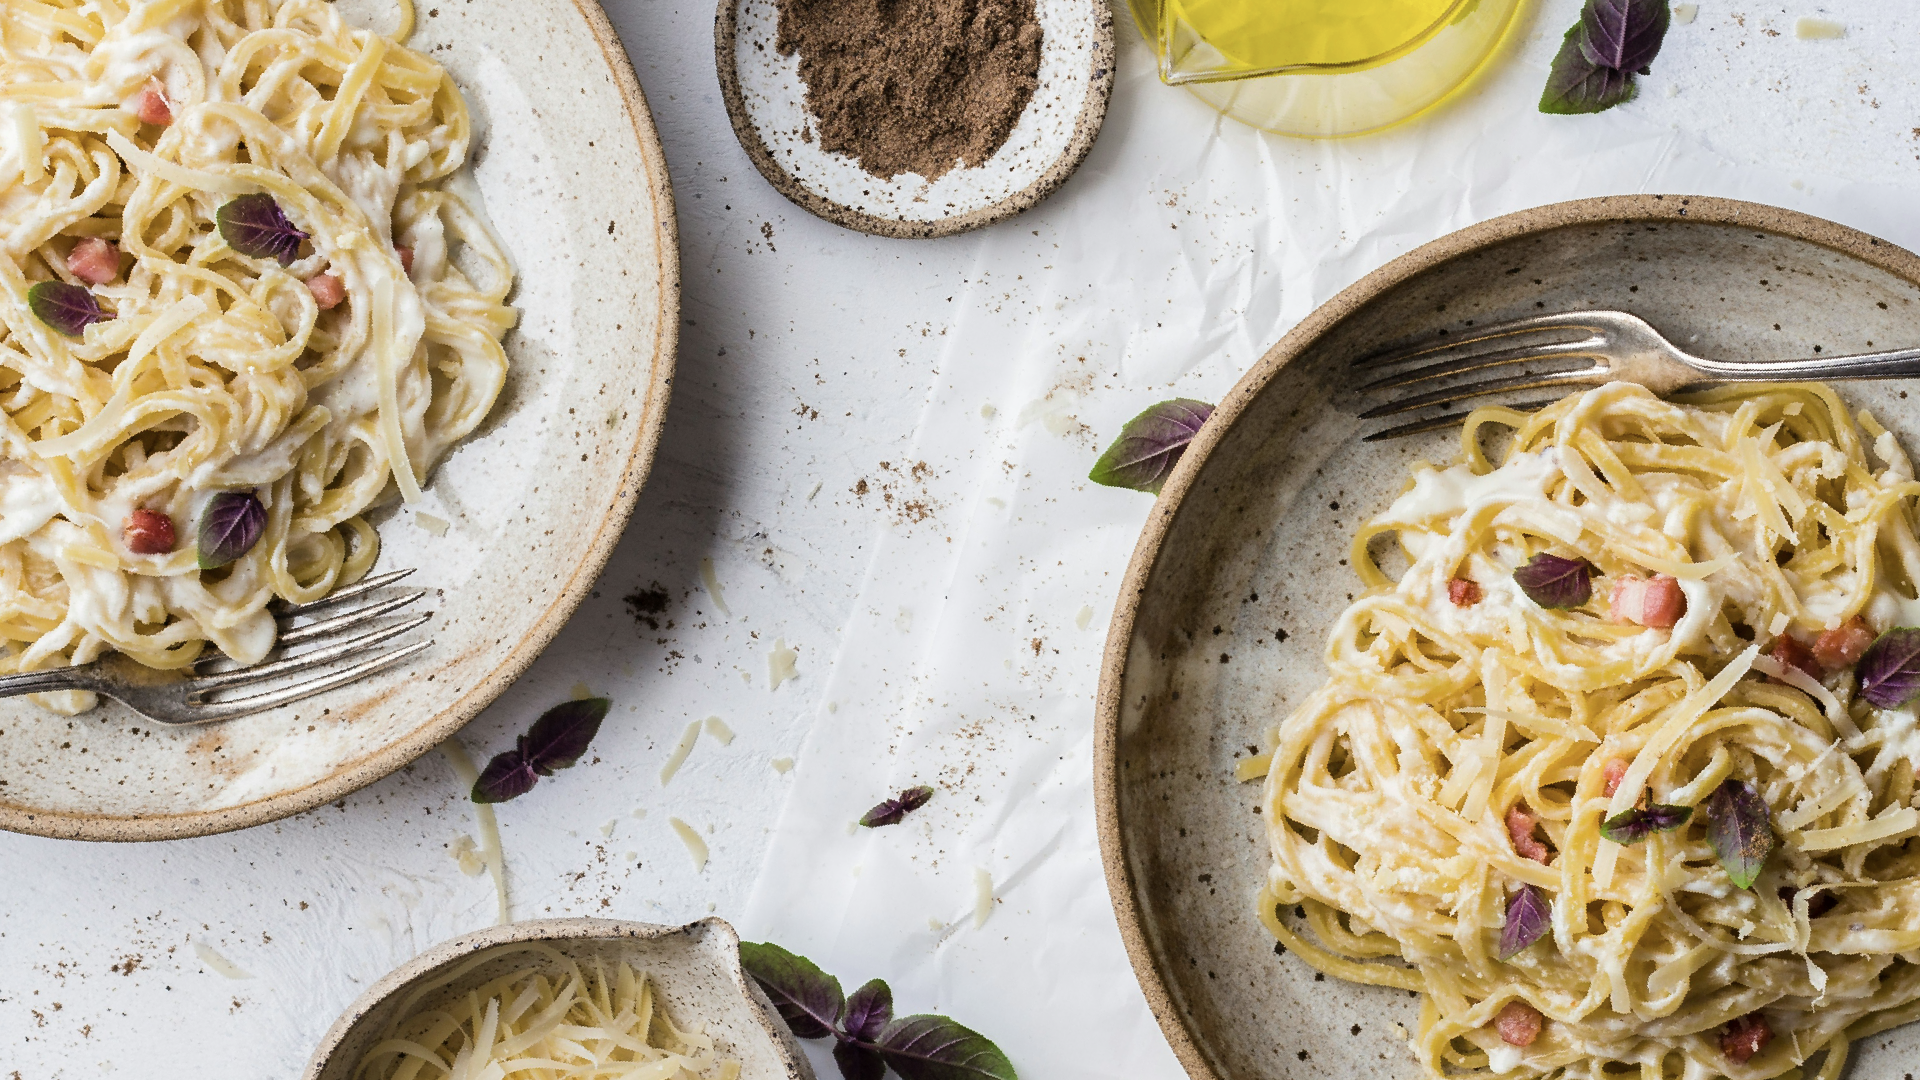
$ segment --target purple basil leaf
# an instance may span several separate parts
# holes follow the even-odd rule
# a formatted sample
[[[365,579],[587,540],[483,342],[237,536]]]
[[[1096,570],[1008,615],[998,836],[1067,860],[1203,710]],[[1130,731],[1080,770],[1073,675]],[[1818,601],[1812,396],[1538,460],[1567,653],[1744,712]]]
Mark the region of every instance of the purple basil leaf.
[[[1859,694],[1873,704],[1882,708],[1896,708],[1912,700],[1920,691],[1920,628],[1896,627],[1879,636],[1860,657],[1856,669],[1859,680]]]
[[[844,1080],[881,1080],[886,1071],[886,1062],[879,1052],[869,1047],[840,1039],[833,1048],[833,1056]]]
[[[1751,888],[1777,841],[1770,822],[1770,810],[1761,795],[1750,784],[1729,778],[1708,799],[1705,810],[1708,840],[1722,866],[1736,886],[1743,889]]]
[[[845,1035],[860,1042],[872,1043],[877,1041],[882,1030],[892,1018],[893,1001],[891,989],[883,980],[875,979],[863,985],[848,996],[845,1013],[840,1028]]]
[[[1582,560],[1571,560],[1543,553],[1535,555],[1526,565],[1514,571],[1514,581],[1529,599],[1543,608],[1577,608],[1591,600],[1591,568]]]
[[[1547,82],[1538,105],[1539,112],[1563,115],[1596,113],[1632,99],[1637,90],[1632,73],[1594,64],[1586,56],[1580,39],[1585,36],[1584,24],[1578,23],[1567,32],[1560,49],[1552,62]]]
[[[1157,494],[1187,446],[1197,434],[1215,406],[1192,399],[1173,399],[1153,405],[1127,422],[1116,439],[1097,460],[1089,474],[1089,479],[1105,486],[1128,488]]]
[[[990,1040],[946,1017],[922,1014],[907,1017],[889,1024],[878,1039],[878,1049],[888,1065],[905,1080],[1017,1080],[1017,1076],[1005,1054]]]
[[[1636,807],[1606,820],[1601,825],[1600,832],[1604,838],[1622,845],[1632,845],[1654,832],[1670,831],[1683,825],[1691,818],[1692,808],[1667,804],[1652,804],[1645,807]]]
[[[795,1035],[801,1038],[820,1038],[835,1034],[835,1025],[847,1005],[839,981],[808,960],[771,943],[741,942],[739,951],[742,965],[768,995]]]
[[[295,260],[300,243],[309,235],[295,227],[271,195],[258,193],[237,197],[219,207],[216,213],[217,226],[221,236],[234,250],[251,257],[274,259],[284,267]]]
[[[519,748],[494,755],[469,792],[471,800],[476,803],[502,803],[518,797],[531,790],[537,781],[537,775]]]
[[[1536,887],[1524,883],[1509,898],[1504,926],[1499,943],[1499,958],[1504,961],[1519,953],[1547,934],[1552,919],[1550,903]]]
[[[903,790],[898,796],[886,800],[870,809],[859,821],[860,825],[871,828],[897,824],[909,813],[925,805],[934,796],[934,788],[925,785]]]
[[[229,491],[214,494],[202,511],[198,527],[198,564],[201,569],[215,569],[235,561],[252,549],[262,536],[267,522],[267,513],[257,497],[250,491]]]
[[[1669,26],[1670,14],[1667,0],[1588,0],[1582,12],[1580,46],[1584,57],[1593,65],[1624,72],[1645,71],[1658,54]]]
[[[551,776],[555,770],[571,767],[582,756],[598,730],[611,705],[608,698],[588,698],[567,701],[548,710],[537,719],[520,741],[520,751],[530,768],[542,776]]]
[[[85,287],[55,280],[38,282],[28,289],[28,304],[33,315],[46,325],[68,337],[80,337],[88,325],[114,318],[100,307],[94,295]]]

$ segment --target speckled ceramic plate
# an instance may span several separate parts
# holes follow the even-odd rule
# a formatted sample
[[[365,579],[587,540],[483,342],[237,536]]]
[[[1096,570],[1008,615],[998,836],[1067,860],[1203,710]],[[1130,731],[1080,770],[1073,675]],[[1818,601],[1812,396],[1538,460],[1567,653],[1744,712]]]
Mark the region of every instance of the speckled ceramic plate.
[[[710,918],[679,927],[596,919],[562,919],[521,922],[488,928],[435,946],[372,985],[327,1032],[302,1075],[302,1080],[350,1080],[360,1059],[378,1041],[413,987],[488,949],[509,953],[496,963],[483,964],[422,1000],[423,1008],[458,997],[470,988],[540,960],[511,946],[538,940],[580,964],[625,962],[650,976],[667,1017],[679,1028],[700,1027],[713,1036],[719,1056],[741,1062],[740,1080],[814,1080],[814,1074],[788,1029],[762,991],[740,969],[738,936],[726,921]]]
[[[0,828],[60,837],[130,841],[197,835],[256,824],[322,804],[389,774],[458,729],[526,668],[588,592],[622,528],[648,470],[667,403],[676,340],[678,289],[674,219],[667,172],[644,100],[615,32],[593,0],[522,0],[513,4],[421,4],[413,44],[449,67],[475,115],[474,177],[516,266],[519,327],[505,339],[512,370],[489,420],[435,470],[423,504],[376,514],[383,545],[379,568],[419,567],[413,580],[431,590],[433,648],[394,671],[278,710],[221,724],[167,730],[111,703],[74,719],[53,716],[20,699],[0,701]],[[366,26],[390,27],[395,8],[383,0],[340,0],[349,17]]]
[[[983,227],[1024,211],[1054,191],[1082,163],[1102,125],[1112,88],[1114,48],[1111,11],[1105,0],[1034,0],[1043,35],[1037,89],[1004,145],[985,162],[951,171],[931,182],[911,172],[886,180],[865,172],[852,157],[824,152],[811,132],[797,55],[780,56],[776,47],[778,20],[777,0],[720,0],[716,17],[716,64],[722,92],[735,133],[756,167],[780,193],[807,211],[846,228],[897,238],[934,238]]]
[[[1400,991],[1322,980],[1300,959],[1279,955],[1252,908],[1269,862],[1257,785],[1234,782],[1233,764],[1324,678],[1323,645],[1334,620],[1361,587],[1343,562],[1354,530],[1398,493],[1414,460],[1447,461],[1456,452],[1458,430],[1374,445],[1357,439],[1380,424],[1360,421],[1340,394],[1348,361],[1394,339],[1555,310],[1614,308],[1635,312],[1689,351],[1712,357],[1785,359],[1920,344],[1920,257],[1823,220],[1760,205],[1680,196],[1627,196],[1553,205],[1486,222],[1429,244],[1364,277],[1300,323],[1230,391],[1165,485],[1134,554],[1109,633],[1097,706],[1096,797],[1104,863],[1123,938],[1155,1016],[1194,1080],[1412,1077],[1418,1070],[1394,1024],[1414,1027],[1417,1003]],[[1895,383],[1852,383],[1841,390],[1850,403],[1868,406],[1910,446],[1920,444],[1920,403]],[[1851,1077],[1899,1077],[1920,1055],[1920,1026],[1908,1026],[1856,1045]]]

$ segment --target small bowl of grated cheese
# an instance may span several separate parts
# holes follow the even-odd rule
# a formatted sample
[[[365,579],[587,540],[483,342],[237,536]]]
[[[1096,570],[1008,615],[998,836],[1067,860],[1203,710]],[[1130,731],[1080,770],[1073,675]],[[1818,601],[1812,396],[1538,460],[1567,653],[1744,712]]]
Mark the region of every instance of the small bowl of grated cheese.
[[[527,921],[492,927],[439,944],[372,985],[328,1031],[301,1077],[308,1080],[494,1080],[533,1068],[554,1078],[620,1076],[649,1080],[813,1080],[814,1072],[770,1002],[740,968],[737,934],[727,922],[713,917],[679,927],[585,918]]]

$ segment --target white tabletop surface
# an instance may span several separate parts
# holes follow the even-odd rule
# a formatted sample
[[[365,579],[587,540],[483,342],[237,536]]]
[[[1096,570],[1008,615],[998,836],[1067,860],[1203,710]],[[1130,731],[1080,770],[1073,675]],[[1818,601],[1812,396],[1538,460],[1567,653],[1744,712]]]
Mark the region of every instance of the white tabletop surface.
[[[946,1011],[997,1040],[1025,1077],[1180,1076],[1133,982],[1108,903],[1094,841],[1089,753],[1099,652],[1118,581],[1151,499],[1088,484],[1085,471],[1125,418],[1166,396],[1217,399],[1288,326],[1370,268],[1425,241],[1492,215],[1567,198],[1638,191],[1727,195],[1799,208],[1920,248],[1920,82],[1912,78],[1920,16],[1879,0],[1763,4],[1704,0],[1693,23],[1675,26],[1638,101],[1595,118],[1544,117],[1533,110],[1548,60],[1579,2],[1543,0],[1513,57],[1467,97],[1426,121],[1377,137],[1328,144],[1285,140],[1221,121],[1186,93],[1162,86],[1123,14],[1119,76],[1107,125],[1085,166],[1048,202],[1001,226],[941,241],[889,241],[840,230],[786,204],[750,167],[727,122],[712,68],[712,7],[688,0],[613,0],[608,5],[649,97],[678,196],[684,293],[678,378],[656,467],[598,590],[525,678],[459,736],[482,761],[580,683],[617,703],[588,760],[500,809],[514,916],[591,915],[676,923],[713,913],[811,956],[850,984],[885,976],[906,1011]],[[441,757],[432,755],[334,806],[235,834],[149,845],[91,845],[0,834],[0,1079],[138,1076],[249,1080],[295,1076],[325,1028],[365,986],[424,947],[494,919],[490,884],[460,872],[448,845],[475,829],[465,796]],[[933,783],[935,801],[899,828],[851,833],[849,823],[892,787]],[[739,734],[729,746],[704,737],[670,787],[657,774],[686,724],[713,715]],[[700,873],[668,826],[673,815],[710,832],[711,860]],[[797,650],[797,678],[769,692],[768,655],[778,640]],[[1847,25],[1843,40],[1799,40],[1794,19],[1817,14]],[[982,928],[972,923],[975,870],[986,870],[999,900]],[[658,589],[665,611],[639,621],[622,598]],[[722,615],[701,583],[700,562],[711,558],[729,613]],[[208,948],[252,977],[230,979],[201,957]]]

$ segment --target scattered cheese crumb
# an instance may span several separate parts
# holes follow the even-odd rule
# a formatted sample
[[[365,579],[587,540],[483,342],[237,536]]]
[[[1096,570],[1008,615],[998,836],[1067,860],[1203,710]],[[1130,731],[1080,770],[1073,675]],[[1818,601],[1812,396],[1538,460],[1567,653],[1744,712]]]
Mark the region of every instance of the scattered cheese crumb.
[[[663,787],[669,783],[692,751],[699,735],[702,726],[700,721],[692,721],[686,727],[681,738],[660,771],[660,782]]]
[[[996,416],[998,412],[997,407],[990,403],[983,403],[980,408],[979,413],[982,418],[990,420]]]
[[[798,652],[787,647],[784,638],[777,638],[774,647],[768,655],[768,665],[770,684],[770,690],[776,690],[783,682],[797,677],[795,664]]]
[[[838,710],[838,703],[831,701],[827,703],[827,710],[829,714],[836,714]]]
[[[497,905],[496,920],[499,925],[512,921],[504,865],[504,854],[493,803],[473,803],[474,811],[480,834],[479,849],[495,888]],[[470,756],[456,738],[451,736],[437,747],[461,783],[463,792],[469,792],[478,781],[479,773]]]
[[[1846,34],[1846,26],[1841,22],[1815,17],[1800,17],[1795,21],[1794,32],[1796,37],[1803,40],[1827,40],[1844,38]]]
[[[436,537],[443,537],[448,531],[450,523],[446,520],[425,512],[416,510],[412,516],[413,523],[423,530]]]
[[[677,817],[669,817],[670,824],[688,850],[694,861],[696,873],[703,871],[709,856],[709,847],[695,829]]]
[[[729,726],[717,716],[709,716],[704,723],[705,731],[723,745],[730,745],[736,735]]]
[[[849,836],[857,834],[860,828],[858,821],[849,821],[846,826],[846,831]]]
[[[894,622],[896,628],[901,634],[910,633],[914,616],[909,609],[903,607],[898,610]]]
[[[1698,5],[1694,3],[1681,3],[1672,5],[1671,12],[1671,20],[1673,24],[1682,25],[1692,24],[1698,12]]]
[[[790,757],[779,757],[771,760],[771,766],[778,773],[783,775],[791,771],[794,765],[794,760]]]
[[[478,853],[476,843],[470,835],[462,834],[453,841],[450,847],[450,853],[456,860],[462,872],[468,876],[476,876],[486,870],[486,864]]]
[[[1664,88],[1664,96],[1668,98],[1673,98],[1679,96],[1680,90],[1679,85],[1672,83],[1667,83]]]
[[[571,690],[571,698],[574,700],[585,700],[593,698],[597,696],[583,681],[577,681],[573,686]]]
[[[238,966],[203,941],[194,941],[194,951],[197,957],[213,971],[229,979],[238,980],[253,979],[253,975]]]
[[[1791,621],[1790,617],[1784,612],[1777,612],[1771,621],[1769,628],[1769,633],[1777,637],[1786,631]]]
[[[976,868],[974,872],[975,898],[973,917],[973,926],[977,929],[982,928],[992,912],[994,903],[993,884],[989,872],[983,868]]]
[[[711,557],[702,557],[700,564],[700,577],[711,600],[722,616],[730,617],[730,612],[724,600],[721,585],[718,580]]]
[[[744,683],[751,684],[751,673],[744,670],[740,671],[740,675]]]
[[[1076,614],[1074,621],[1077,628],[1085,631],[1089,626],[1094,614],[1094,609],[1089,605],[1083,605]]]
[[[644,819],[647,815],[648,811],[643,808],[637,808],[632,811],[632,817],[638,819]]]
[[[625,860],[630,862],[637,861],[638,857],[638,853],[635,851],[629,850],[623,853],[623,857]]]
[[[817,480],[812,487],[806,497],[808,501],[812,501],[823,487],[823,482]]]
[[[615,829],[617,823],[617,819],[609,819],[599,828],[599,832],[604,837],[611,837]]]
[[[1007,505],[1006,500],[993,496],[987,496],[984,501],[995,508],[1004,510]]]
[[[938,932],[945,930],[947,924],[937,918],[929,917],[927,921],[929,931]]]

